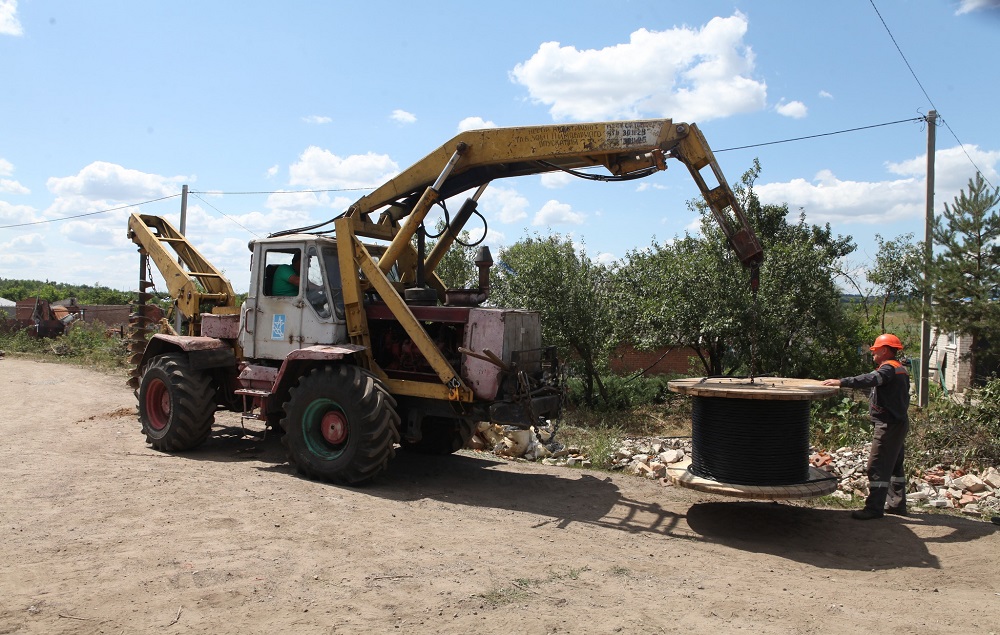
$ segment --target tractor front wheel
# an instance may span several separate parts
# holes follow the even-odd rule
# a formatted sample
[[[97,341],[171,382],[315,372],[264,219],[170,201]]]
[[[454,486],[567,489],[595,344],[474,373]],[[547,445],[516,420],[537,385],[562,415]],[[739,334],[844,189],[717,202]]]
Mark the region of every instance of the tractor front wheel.
[[[296,386],[290,390],[289,400],[283,406],[285,415],[280,424],[286,432],[281,441],[286,447],[289,461],[302,474],[314,479],[351,484],[358,484],[373,478],[385,470],[394,453],[394,445],[399,439],[399,418],[395,410],[396,403],[380,380],[359,367],[344,364],[315,368],[301,378]]]
[[[185,354],[173,353],[156,357],[143,371],[138,393],[140,422],[147,441],[156,450],[170,452],[189,450],[201,444],[210,434],[215,412],[215,388],[205,373],[192,369]]]

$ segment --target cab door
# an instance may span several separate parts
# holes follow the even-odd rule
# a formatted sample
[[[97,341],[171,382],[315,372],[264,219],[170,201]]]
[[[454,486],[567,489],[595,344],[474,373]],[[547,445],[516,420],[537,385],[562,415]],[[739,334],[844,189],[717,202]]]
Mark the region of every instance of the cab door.
[[[301,314],[301,332],[304,346],[319,344],[338,344],[346,341],[346,328],[339,270],[339,264],[335,247],[328,245],[320,247],[314,243],[307,247],[302,280],[304,293],[305,305]]]
[[[301,331],[304,303],[302,285],[297,282],[301,275],[301,262],[304,250],[302,245],[275,245],[267,244],[258,255],[258,265],[243,315],[247,342],[243,344],[248,358],[283,360],[289,353],[301,347],[303,340]]]

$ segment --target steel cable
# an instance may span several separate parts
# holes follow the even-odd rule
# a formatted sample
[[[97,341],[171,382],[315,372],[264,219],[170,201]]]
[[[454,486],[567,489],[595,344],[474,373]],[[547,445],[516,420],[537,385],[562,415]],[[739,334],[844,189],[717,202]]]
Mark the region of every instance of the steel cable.
[[[804,400],[786,401],[696,397],[693,401],[692,428],[692,460],[689,471],[696,476],[728,484],[774,486],[802,484],[809,480],[809,402]]]

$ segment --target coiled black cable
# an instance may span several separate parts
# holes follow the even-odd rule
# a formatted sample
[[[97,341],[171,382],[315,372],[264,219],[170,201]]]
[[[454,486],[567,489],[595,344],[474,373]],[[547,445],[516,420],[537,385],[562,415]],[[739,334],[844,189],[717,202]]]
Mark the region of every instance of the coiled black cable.
[[[749,399],[694,397],[692,420],[692,457],[689,471],[696,476],[727,484],[773,486],[802,484],[809,480],[809,400],[757,400]]]

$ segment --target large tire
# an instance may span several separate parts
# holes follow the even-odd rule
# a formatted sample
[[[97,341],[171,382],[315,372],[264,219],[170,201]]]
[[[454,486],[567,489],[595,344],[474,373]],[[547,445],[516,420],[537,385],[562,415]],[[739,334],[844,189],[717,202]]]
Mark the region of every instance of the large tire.
[[[451,454],[465,447],[475,431],[474,424],[461,419],[445,417],[433,417],[429,416],[422,419],[421,426],[421,440],[414,443],[403,440],[401,447],[407,451],[429,455],[444,455]]]
[[[192,369],[186,356],[179,352],[156,357],[144,370],[138,392],[140,422],[147,441],[156,450],[170,452],[190,450],[205,441],[210,434],[216,408],[215,401],[215,389],[208,376],[200,371]]]
[[[319,480],[351,484],[358,484],[370,480],[385,470],[394,453],[394,445],[399,439],[399,417],[395,409],[396,403],[381,381],[362,369],[352,365],[342,364],[315,368],[300,379],[297,385],[290,390],[289,400],[283,406],[285,415],[280,424],[286,430],[281,442],[286,446],[289,461],[302,475]]]

